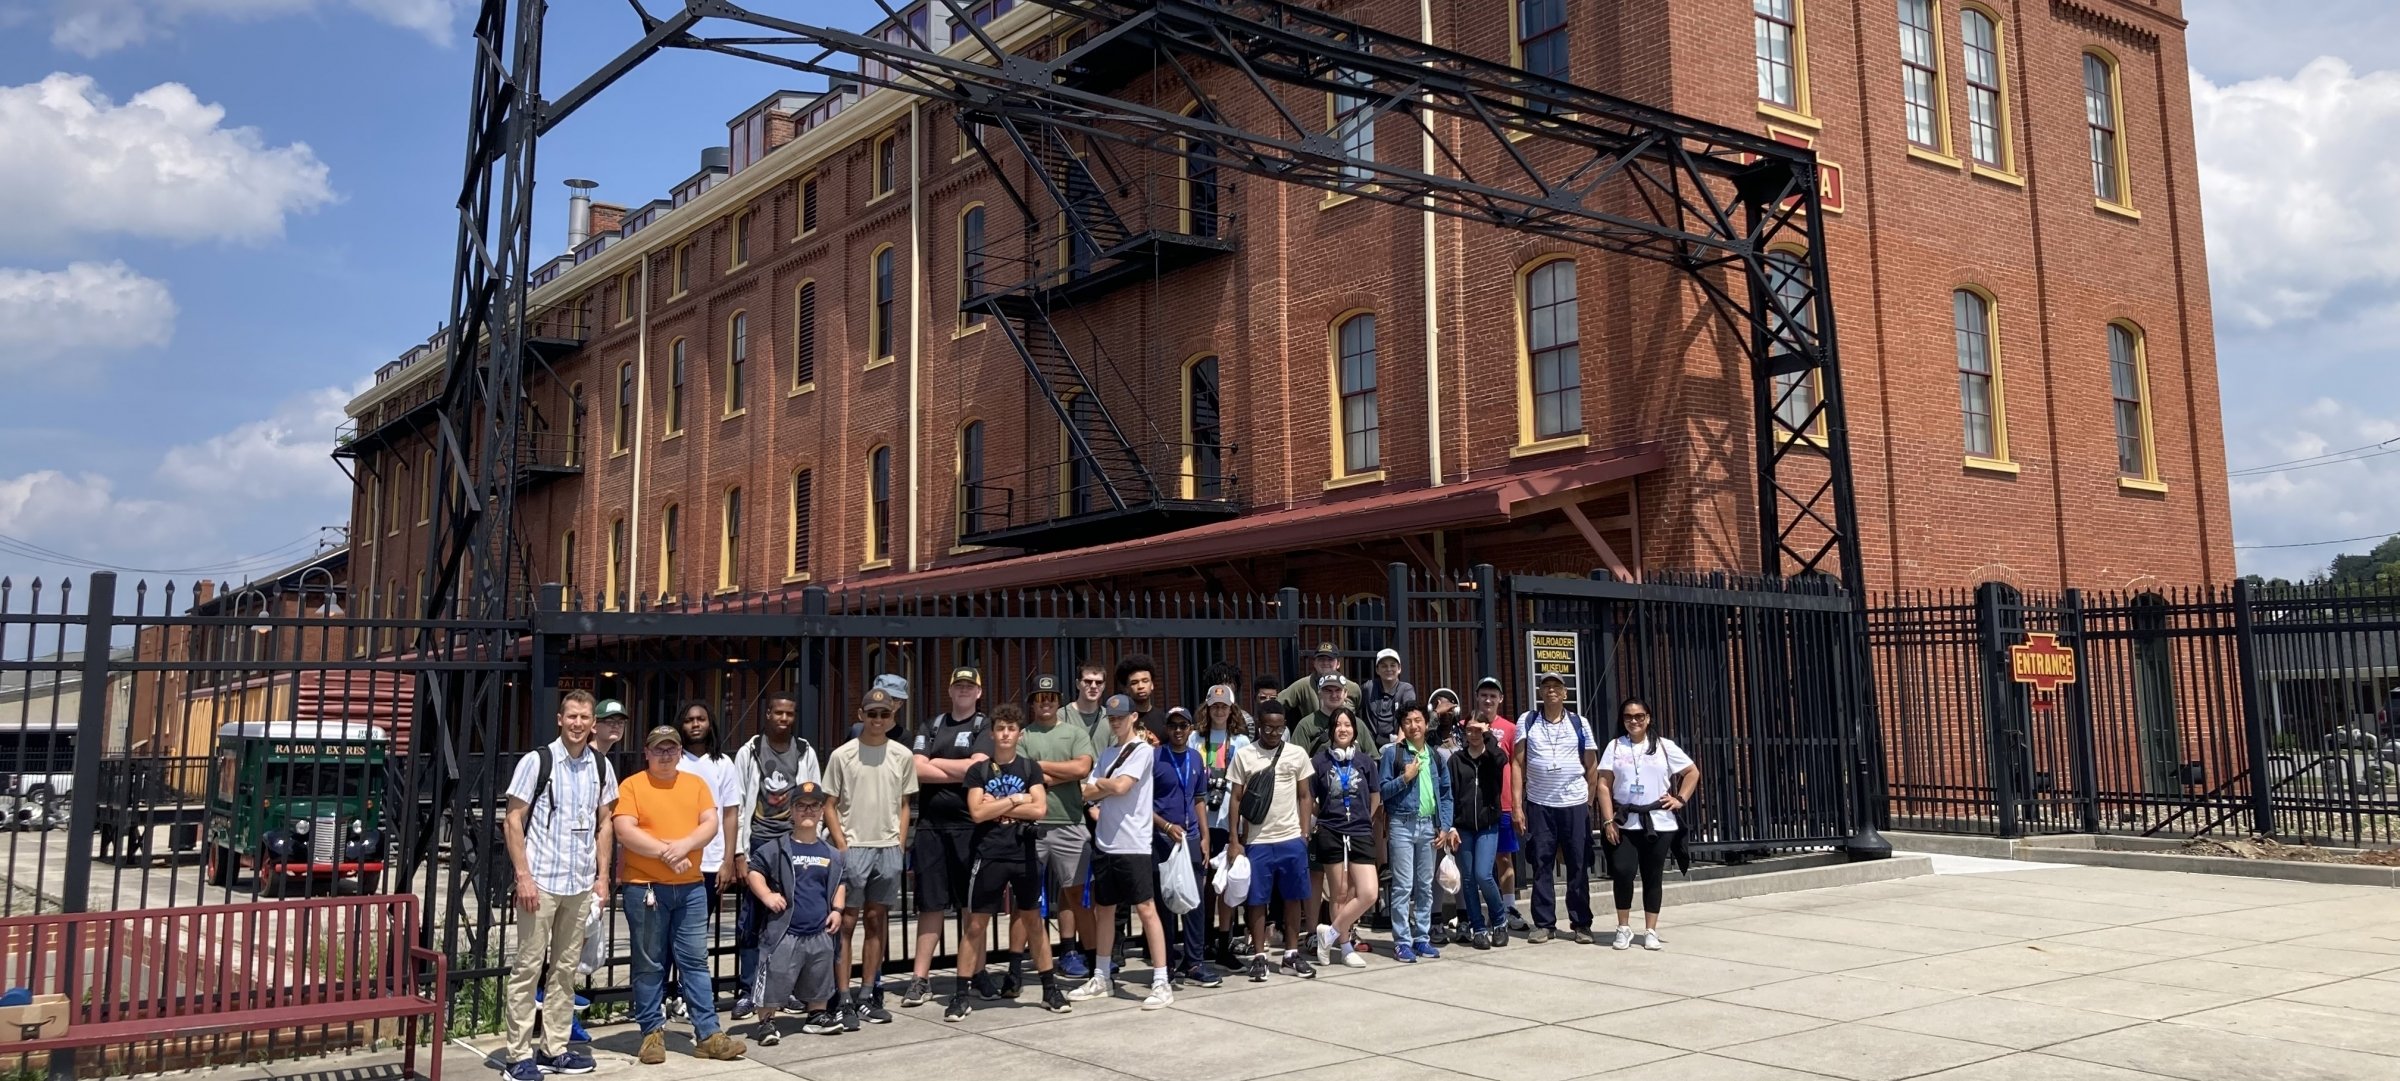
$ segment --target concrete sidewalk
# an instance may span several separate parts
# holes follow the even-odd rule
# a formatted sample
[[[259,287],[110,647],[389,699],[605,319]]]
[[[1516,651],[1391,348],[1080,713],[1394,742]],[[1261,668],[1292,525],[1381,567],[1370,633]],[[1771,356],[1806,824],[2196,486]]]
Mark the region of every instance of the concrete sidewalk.
[[[942,1024],[938,1004],[896,1012],[896,1022],[837,1037],[792,1036],[738,1064],[692,1060],[686,1035],[671,1037],[669,1063],[647,1069],[631,1061],[636,1036],[621,1027],[597,1034],[602,1077],[917,1081],[958,1074],[1064,1081],[1141,1078],[1150,1081],[1415,1081],[1438,1078],[1551,1081],[1615,1075],[1647,1081],[1759,1081],[1782,1078],[2104,1081],[2389,1081],[2400,1076],[2400,893],[2384,889],[2085,867],[2002,869],[1945,860],[1945,869],[1977,871],[1669,907],[1661,954],[1552,943],[1481,952],[1446,948],[1442,959],[1403,967],[1379,950],[1367,970],[1333,969],[1309,984],[1282,977],[1181,992],[1173,1010],[1142,1014],[1133,999],[1081,1004],[1063,1018],[1026,1003],[981,1004],[966,1022]],[[360,1078],[387,1057],[285,1063],[272,1076]],[[478,1052],[453,1044],[444,1064],[454,1079],[488,1077]],[[260,1075],[256,1069],[201,1072],[194,1081],[235,1081]]]

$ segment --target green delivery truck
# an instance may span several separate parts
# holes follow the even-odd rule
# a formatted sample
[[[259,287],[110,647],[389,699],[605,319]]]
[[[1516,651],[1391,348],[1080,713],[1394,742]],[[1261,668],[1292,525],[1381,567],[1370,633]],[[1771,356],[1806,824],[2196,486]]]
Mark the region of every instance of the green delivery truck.
[[[371,724],[301,721],[228,723],[220,727],[214,747],[203,846],[208,883],[229,886],[241,868],[252,868],[259,892],[282,894],[295,879],[304,883],[352,881],[361,894],[379,891],[390,839],[385,827],[388,735]]]

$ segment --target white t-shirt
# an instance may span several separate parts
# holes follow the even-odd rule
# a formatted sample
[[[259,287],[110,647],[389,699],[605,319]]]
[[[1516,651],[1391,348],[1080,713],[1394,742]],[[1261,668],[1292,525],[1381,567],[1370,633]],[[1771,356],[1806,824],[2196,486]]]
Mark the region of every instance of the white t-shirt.
[[[1234,756],[1228,775],[1229,785],[1244,787],[1254,784],[1271,784],[1273,788],[1266,818],[1254,826],[1242,822],[1244,844],[1270,844],[1301,839],[1298,811],[1298,795],[1301,785],[1314,775],[1313,762],[1305,750],[1287,740],[1278,751],[1265,749],[1254,743],[1243,746]],[[1270,763],[1273,767],[1273,777],[1268,777]],[[1229,792],[1227,804],[1235,803]]]
[[[1124,777],[1136,777],[1136,783],[1125,793],[1099,800],[1095,842],[1100,851],[1120,855],[1150,855],[1153,843],[1153,774],[1154,750],[1146,741],[1135,739],[1120,763],[1118,757],[1123,747],[1110,747],[1099,752],[1096,769],[1106,773],[1094,773],[1096,779],[1112,781]]]
[[[740,806],[740,792],[733,759],[729,757],[715,757],[703,758],[686,751],[678,769],[700,776],[708,784],[718,813]],[[725,831],[721,828],[703,852],[701,866],[703,873],[714,873],[721,868],[728,839]]]
[[[1567,711],[1560,722],[1548,722],[1538,709],[1525,714],[1518,720],[1518,737],[1525,750],[1524,800],[1529,804],[1551,807],[1570,807],[1590,803],[1591,797],[1583,766],[1581,748],[1600,749],[1592,738],[1587,722],[1571,711]]]
[[[1670,791],[1671,777],[1692,765],[1692,759],[1672,740],[1659,738],[1654,749],[1647,742],[1637,745],[1622,735],[1611,742],[1600,758],[1599,769],[1612,778],[1613,797],[1617,808],[1652,804]],[[1647,816],[1655,829],[1663,830],[1679,829],[1674,812],[1662,809]],[[1621,814],[1620,826],[1631,827],[1635,825],[1636,814]]]

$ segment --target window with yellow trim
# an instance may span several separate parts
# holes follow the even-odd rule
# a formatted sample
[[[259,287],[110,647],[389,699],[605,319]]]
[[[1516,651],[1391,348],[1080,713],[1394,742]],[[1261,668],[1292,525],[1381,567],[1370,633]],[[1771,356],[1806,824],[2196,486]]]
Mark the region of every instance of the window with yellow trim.
[[[818,291],[815,280],[808,280],[801,283],[795,290],[794,357],[792,386],[795,390],[814,382],[817,354]]]
[[[570,387],[567,406],[568,431],[564,459],[565,465],[572,466],[581,464],[581,454],[584,418],[583,387],[579,382]]]
[[[2155,481],[2158,475],[2152,436],[2152,420],[2148,395],[2144,343],[2140,329],[2123,321],[2108,326],[2110,376],[2119,474],[2127,478]]]
[[[1936,0],[1898,0],[1899,33],[1906,137],[1913,145],[1946,154],[1949,144],[1942,72],[1942,50]]]
[[[618,322],[623,323],[633,319],[641,312],[641,299],[639,293],[639,271],[629,271],[619,278],[619,303]]]
[[[1375,133],[1375,102],[1364,94],[1333,93],[1328,95],[1329,129],[1339,150],[1350,158],[1370,162],[1376,160]],[[1360,186],[1372,181],[1373,171],[1362,165],[1344,164],[1343,173],[1345,186]],[[1332,73],[1332,81],[1362,88],[1369,86],[1372,80],[1366,73],[1343,69]]]
[[[419,525],[429,524],[433,512],[434,458],[433,452],[429,449],[421,452],[419,472]],[[574,395],[577,407],[577,415],[580,416],[580,388],[578,384]]]
[[[720,591],[738,589],[741,579],[741,543],[743,519],[742,489],[738,486],[727,489],[724,497],[721,518],[718,587]]]
[[[1566,0],[1515,0],[1515,31],[1512,41],[1512,59],[1516,66],[1532,74],[1567,82],[1570,76],[1570,60]],[[1535,112],[1549,112],[1548,103],[1536,102],[1530,105]]]
[[[869,364],[891,360],[894,355],[894,318],[895,310],[894,247],[887,244],[875,249],[870,258],[871,298],[869,309],[870,323],[868,337],[870,348]]]
[[[737,311],[728,320],[728,347],[725,373],[724,412],[729,415],[742,411],[745,407],[745,373],[748,351],[747,312]]]
[[[2013,157],[2008,124],[2007,79],[2004,62],[2005,48],[1997,15],[1978,5],[1961,5],[1960,22],[1969,125],[1968,155],[1976,164],[2005,171],[2013,170]]]
[[[565,531],[562,537],[559,583],[563,588],[565,596],[571,598],[575,595],[576,535],[574,530],[570,529]]]
[[[962,538],[982,531],[984,527],[982,515],[985,491],[984,426],[980,421],[970,421],[960,429],[957,447],[957,537]]]
[[[675,295],[680,296],[686,294],[691,288],[693,277],[693,243],[687,242],[677,248],[674,257],[674,277]]]
[[[1798,113],[1807,113],[1808,106],[1802,0],[1753,0],[1755,51],[1759,99],[1765,103]]]
[[[2095,50],[2083,53],[2084,92],[2094,195],[2097,199],[2122,206],[2130,206],[2125,160],[2121,92],[2117,63]]]
[[[1179,229],[1186,235],[1209,237],[1217,236],[1219,231],[1219,150],[1212,144],[1185,139],[1179,143]],[[1197,102],[1185,110],[1185,115],[1203,118],[1209,116]]]
[[[750,229],[753,213],[749,211],[743,211],[734,215],[731,224],[731,253],[730,268],[739,268],[746,265],[750,258]]]
[[[877,138],[873,146],[872,161],[872,174],[873,194],[878,197],[891,194],[896,189],[896,174],[899,166],[896,133],[888,133]]]
[[[665,426],[667,435],[680,434],[684,428],[684,402],[687,371],[687,339],[677,338],[669,345],[667,362],[670,369],[668,375]]]
[[[613,610],[626,606],[624,591],[629,581],[625,565],[627,553],[625,520],[621,517],[612,520],[608,541],[607,564],[604,571],[605,594],[602,607]]]
[[[1527,410],[1525,432],[1531,442],[1570,436],[1582,430],[1580,357],[1576,263],[1571,259],[1559,258],[1536,263],[1521,272],[1519,287],[1520,340],[1525,394],[1521,407]]]
[[[1374,313],[1361,313],[1343,320],[1336,329],[1334,359],[1337,426],[1336,453],[1336,477],[1373,471],[1380,467],[1380,430],[1378,395],[1376,328]]]
[[[869,562],[889,561],[890,555],[890,519],[892,452],[889,445],[875,447],[868,456],[869,473],[868,488],[869,505],[866,520],[866,554]]]
[[[818,175],[812,174],[801,181],[799,187],[800,215],[800,234],[805,235],[812,232],[819,226],[819,199],[820,181]]]
[[[958,231],[959,295],[962,302],[981,294],[986,270],[985,209],[982,203],[968,205],[961,213]],[[962,309],[958,320],[961,329],[979,324],[985,317],[983,313],[966,311]]]
[[[620,364],[618,375],[618,388],[612,437],[612,451],[621,452],[627,449],[631,437],[634,409],[635,379],[634,366],[630,363]]]
[[[1219,371],[1219,358],[1214,355],[1200,355],[1187,362],[1184,373],[1183,402],[1184,439],[1183,466],[1180,488],[1184,499],[1223,499],[1225,488]]]
[[[787,576],[797,576],[811,573],[813,506],[813,471],[803,466],[791,474],[788,497],[789,504],[788,515],[792,541],[788,557]]]
[[[676,586],[679,574],[680,509],[678,504],[669,503],[661,514],[661,529],[657,592],[662,602],[677,595]]]
[[[1994,307],[1989,297],[1973,289],[1958,289],[1953,294],[1955,348],[1962,415],[1963,451],[1969,456],[1993,460],[2008,460]]]

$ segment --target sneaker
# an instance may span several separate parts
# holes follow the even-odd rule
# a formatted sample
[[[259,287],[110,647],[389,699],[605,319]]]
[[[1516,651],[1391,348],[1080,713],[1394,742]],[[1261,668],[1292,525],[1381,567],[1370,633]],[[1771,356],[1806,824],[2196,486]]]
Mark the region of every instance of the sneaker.
[[[755,1005],[752,999],[746,994],[737,997],[730,1012],[731,1018],[735,1020],[745,1020],[751,1017],[755,1012]]]
[[[1266,982],[1268,977],[1269,965],[1263,954],[1255,954],[1250,961],[1247,970],[1249,982],[1257,983]]]
[[[1498,948],[1507,946],[1510,939],[1510,929],[1505,923],[1493,929],[1491,937],[1493,947]]]
[[[994,973],[986,971],[977,973],[967,982],[975,997],[986,1001],[997,1000],[1001,995],[997,979]]]
[[[741,1059],[746,1053],[748,1047],[743,1041],[734,1039],[719,1031],[700,1041],[693,1050],[693,1057],[705,1060],[728,1061]]]
[[[656,1065],[663,1064],[665,1060],[664,1037],[663,1030],[655,1030],[644,1034],[638,1051],[638,1061],[646,1065]]]
[[[1062,1014],[1071,1012],[1072,1006],[1065,992],[1053,981],[1044,986],[1041,1003],[1042,1007],[1049,1012]]]
[[[962,1021],[970,1015],[973,1008],[968,994],[963,991],[955,993],[950,997],[942,1018],[944,1022],[955,1022]]]
[[[1529,933],[1532,929],[1527,919],[1513,907],[1506,912],[1506,929],[1518,933]]]
[[[1448,925],[1441,923],[1436,923],[1430,928],[1428,941],[1434,946],[1447,945],[1452,939],[1452,935]]]
[[[573,1075],[589,1074],[596,1071],[596,1062],[588,1055],[572,1049],[555,1056],[542,1056],[537,1053],[536,1062],[541,1072],[546,1074]]]
[[[1419,940],[1413,944],[1414,951],[1421,959],[1438,959],[1441,955],[1438,949],[1428,940]]]
[[[772,1020],[762,1019],[755,1024],[751,1040],[761,1047],[770,1047],[780,1045],[781,1035],[776,1023]]]
[[[867,1023],[880,1025],[892,1023],[893,1018],[886,1006],[884,995],[879,990],[863,1004],[862,1015]]]
[[[688,1007],[679,994],[668,999],[665,1005],[665,1015],[671,1020],[686,1020],[688,1015]]]
[[[1479,951],[1487,951],[1492,948],[1491,937],[1490,933],[1486,931],[1476,931],[1472,933],[1471,942],[1472,947]]]
[[[1318,924],[1314,936],[1316,957],[1318,965],[1330,965],[1333,944],[1339,936],[1329,924]]]
[[[905,992],[902,1001],[902,1007],[909,1008],[920,1006],[931,998],[930,978],[920,976],[912,979]]]
[[[1341,963],[1345,966],[1351,968],[1366,968],[1367,964],[1363,955],[1346,943],[1341,952]]]
[[[1066,994],[1071,1001],[1082,1001],[1112,997],[1116,991],[1112,977],[1096,975]]]
[[[1175,997],[1170,983],[1160,982],[1152,985],[1149,995],[1141,1003],[1140,1009],[1146,1011],[1163,1009],[1172,1005]]]
[[[1300,979],[1307,980],[1316,978],[1317,973],[1315,968],[1302,953],[1294,951],[1287,954],[1285,963],[1292,975]]]
[[[808,1035],[833,1035],[848,1031],[855,1031],[854,1013],[846,1010],[837,1015],[835,1011],[827,1010],[814,1013],[803,1023],[801,1032]]]
[[[504,1075],[510,1081],[540,1081],[545,1076],[545,1072],[533,1057],[512,1062],[506,1069]]]
[[[1658,951],[1663,949],[1664,944],[1662,940],[1654,929],[1647,929],[1640,934],[1638,939],[1643,948],[1648,951]]]
[[[1188,967],[1184,972],[1182,977],[1185,981],[1202,988],[1214,988],[1222,986],[1223,980],[1221,973],[1209,962],[1200,962]]]
[[[1000,984],[999,993],[1000,998],[1013,1001],[1020,999],[1023,989],[1023,982],[1020,974],[1012,970],[1003,976]]]
[[[1393,949],[1393,960],[1400,963],[1407,964],[1416,963],[1416,957],[1411,946],[1406,943],[1395,942]]]
[[[1621,926],[1616,929],[1611,944],[1613,950],[1623,951],[1631,947],[1633,940],[1633,933],[1630,927]]]
[[[1569,937],[1577,945],[1590,945],[1595,941],[1588,929],[1574,929]]]
[[[1553,936],[1552,929],[1544,927],[1537,927],[1532,930],[1528,936],[1527,941],[1531,944],[1542,944],[1548,942]]]
[[[862,1022],[861,1013],[862,1007],[859,1002],[845,995],[834,1006],[830,1011],[841,1030],[845,1032],[858,1032]]]

